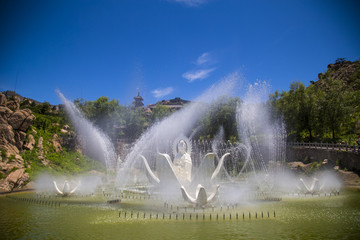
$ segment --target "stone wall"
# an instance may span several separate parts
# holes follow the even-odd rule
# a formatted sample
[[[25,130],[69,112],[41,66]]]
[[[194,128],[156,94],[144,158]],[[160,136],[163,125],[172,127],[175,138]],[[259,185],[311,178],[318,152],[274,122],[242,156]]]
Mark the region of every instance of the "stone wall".
[[[330,166],[335,166],[339,164],[340,168],[349,170],[357,172],[360,172],[360,154],[349,152],[337,150],[316,149],[312,149],[297,147],[293,147],[291,146],[287,148],[286,158],[288,162],[300,161],[303,162],[308,163],[316,161],[317,162],[321,162],[325,159],[327,159]]]

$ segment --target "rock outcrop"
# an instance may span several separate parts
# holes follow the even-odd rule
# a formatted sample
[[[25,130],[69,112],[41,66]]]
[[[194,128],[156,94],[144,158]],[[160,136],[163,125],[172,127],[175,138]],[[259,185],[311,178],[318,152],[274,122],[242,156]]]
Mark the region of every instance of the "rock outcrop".
[[[32,150],[34,147],[36,142],[35,141],[35,137],[34,139],[33,135],[29,134],[28,136],[28,140],[27,138],[26,142],[23,147],[24,147],[24,149],[28,150]]]
[[[2,104],[0,107],[0,148],[3,149],[10,154],[18,154],[23,149],[25,142],[27,134],[26,133],[33,122],[35,118],[30,109],[25,109],[19,110],[19,98],[15,97],[13,100],[7,101],[7,105]],[[1,101],[6,103],[6,100],[3,100],[3,94],[0,98]]]
[[[0,168],[1,166],[1,171],[8,175],[5,179],[1,180],[2,183],[1,190],[6,191],[12,191],[13,188],[20,187],[26,183],[29,179],[28,173],[25,174],[24,161],[19,154],[24,149],[31,149],[35,146],[35,141],[34,137],[30,133],[27,137],[27,132],[35,119],[35,117],[29,109],[24,109],[20,110],[20,99],[16,96],[9,100],[2,94],[0,94],[0,149],[6,153],[6,159],[1,159]]]
[[[25,169],[30,169],[34,162],[52,169],[53,163],[46,157],[54,151],[58,153],[63,152],[63,148],[67,150],[73,150],[77,148],[75,132],[71,130],[68,125],[61,126],[58,122],[51,123],[52,119],[49,115],[55,116],[57,113],[53,111],[48,103],[45,103],[40,106],[36,106],[36,104],[42,104],[33,100],[25,98],[13,92],[6,94],[8,91],[4,94],[0,92],[0,149],[1,153],[0,158],[0,191],[11,191],[15,188],[19,189],[24,187],[29,181],[29,175]],[[43,117],[34,125],[39,127],[39,123],[45,123],[38,134],[35,127],[30,128],[34,122],[35,118],[30,109],[20,109],[20,107],[33,107]],[[52,132],[52,138],[47,134]]]
[[[60,139],[57,134],[54,134],[52,141],[53,145],[54,145],[55,149],[56,152],[60,152],[62,151],[62,147],[60,143]]]
[[[23,186],[29,181],[29,174],[27,173],[25,173],[25,169],[23,167],[22,169],[18,169],[10,173],[6,178],[2,187],[4,191],[10,192],[15,188]]]
[[[0,93],[0,106],[6,106],[7,100],[6,96],[4,94]]]

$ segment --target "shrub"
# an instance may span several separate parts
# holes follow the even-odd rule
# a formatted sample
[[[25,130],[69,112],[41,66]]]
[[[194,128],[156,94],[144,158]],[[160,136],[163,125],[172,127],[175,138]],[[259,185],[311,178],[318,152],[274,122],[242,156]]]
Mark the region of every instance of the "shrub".
[[[76,174],[95,169],[99,171],[105,171],[105,167],[99,162],[89,158],[75,151],[64,151],[60,153],[54,151],[49,153],[44,157],[51,162],[50,163],[51,169],[49,166],[45,166],[37,156],[37,151],[34,149],[30,151],[25,151],[22,155],[26,169],[25,172],[29,173],[30,179],[32,179],[40,173],[45,172],[56,175],[71,175]]]
[[[8,159],[10,160],[8,161],[11,161],[15,160],[15,155],[13,154],[11,154]]]
[[[311,166],[307,171],[306,173],[309,174],[311,174],[317,171],[321,165],[322,164],[320,164],[315,161],[316,162],[313,162]]]
[[[1,155],[2,159],[5,159],[7,156],[6,152],[3,148],[1,151]]]
[[[11,173],[19,169],[20,168],[14,167],[10,170],[9,174],[10,173]]]

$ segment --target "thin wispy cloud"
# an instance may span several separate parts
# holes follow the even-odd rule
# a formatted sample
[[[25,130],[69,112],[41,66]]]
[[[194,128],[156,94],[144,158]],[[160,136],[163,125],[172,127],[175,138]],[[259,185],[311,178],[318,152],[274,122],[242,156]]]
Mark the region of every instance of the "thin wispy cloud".
[[[171,87],[167,87],[167,88],[160,89],[156,89],[152,91],[153,96],[156,98],[160,98],[165,96],[168,95],[174,91],[175,90]]]
[[[202,54],[197,58],[196,63],[198,65],[202,65],[209,62],[211,59],[210,53],[206,52]]]
[[[193,7],[197,7],[209,1],[207,0],[173,0],[171,1],[182,3],[188,6]]]
[[[182,75],[183,78],[187,79],[189,83],[190,83],[196,80],[201,80],[207,78],[211,72],[212,72],[216,69],[215,68],[212,68],[208,69],[203,69],[191,71],[187,72]]]
[[[217,68],[208,68],[214,63],[214,59],[213,58],[209,52],[204,52],[192,63],[196,65],[196,68],[190,71],[185,72],[182,76],[183,78],[187,79],[189,83],[190,83],[196,80],[201,80],[206,78],[210,76],[210,73],[214,71]]]

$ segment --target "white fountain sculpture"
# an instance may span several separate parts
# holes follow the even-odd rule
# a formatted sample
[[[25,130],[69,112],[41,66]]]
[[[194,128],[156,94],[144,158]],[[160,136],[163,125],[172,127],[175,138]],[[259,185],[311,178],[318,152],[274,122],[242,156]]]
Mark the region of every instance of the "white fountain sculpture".
[[[164,157],[166,161],[157,162],[157,168],[159,169],[156,174],[150,167],[146,158],[142,155],[140,155],[145,166],[147,175],[150,181],[155,185],[159,185],[170,179],[172,179],[180,185],[182,194],[185,200],[196,205],[203,206],[212,201],[217,194],[219,185],[216,186],[212,194],[208,197],[205,188],[198,182],[203,181],[211,181],[215,179],[219,173],[222,166],[223,166],[224,160],[231,153],[225,153],[220,159],[216,167],[214,161],[215,157],[215,153],[209,153],[205,155],[200,165],[196,170],[193,168],[191,156],[190,156],[192,147],[189,139],[182,137],[174,142],[173,149],[175,158],[172,162],[170,155],[163,153],[158,153],[158,155]],[[186,188],[198,183],[196,191],[195,198],[191,197]],[[196,174],[193,174],[194,169]]]
[[[190,195],[182,185],[181,190],[183,198],[187,201],[187,202],[195,204],[197,206],[203,207],[204,206],[214,200],[218,193],[219,185],[216,185],[216,187],[211,195],[208,198],[207,196],[205,188],[200,184],[198,184],[196,191],[195,198],[191,197]]]
[[[56,181],[53,181],[55,189],[57,193],[58,194],[62,196],[69,196],[73,194],[79,187],[80,185],[80,181],[79,183],[76,187],[71,190],[69,182],[66,180],[65,179],[63,186],[63,190],[61,191],[57,185]]]
[[[305,188],[306,189],[306,193],[305,191],[306,195],[307,193],[312,194],[316,192],[317,191],[321,190],[322,188],[323,187],[319,186],[319,180],[317,178],[313,178],[312,184],[310,186],[307,184],[305,182],[301,177],[300,180]]]

